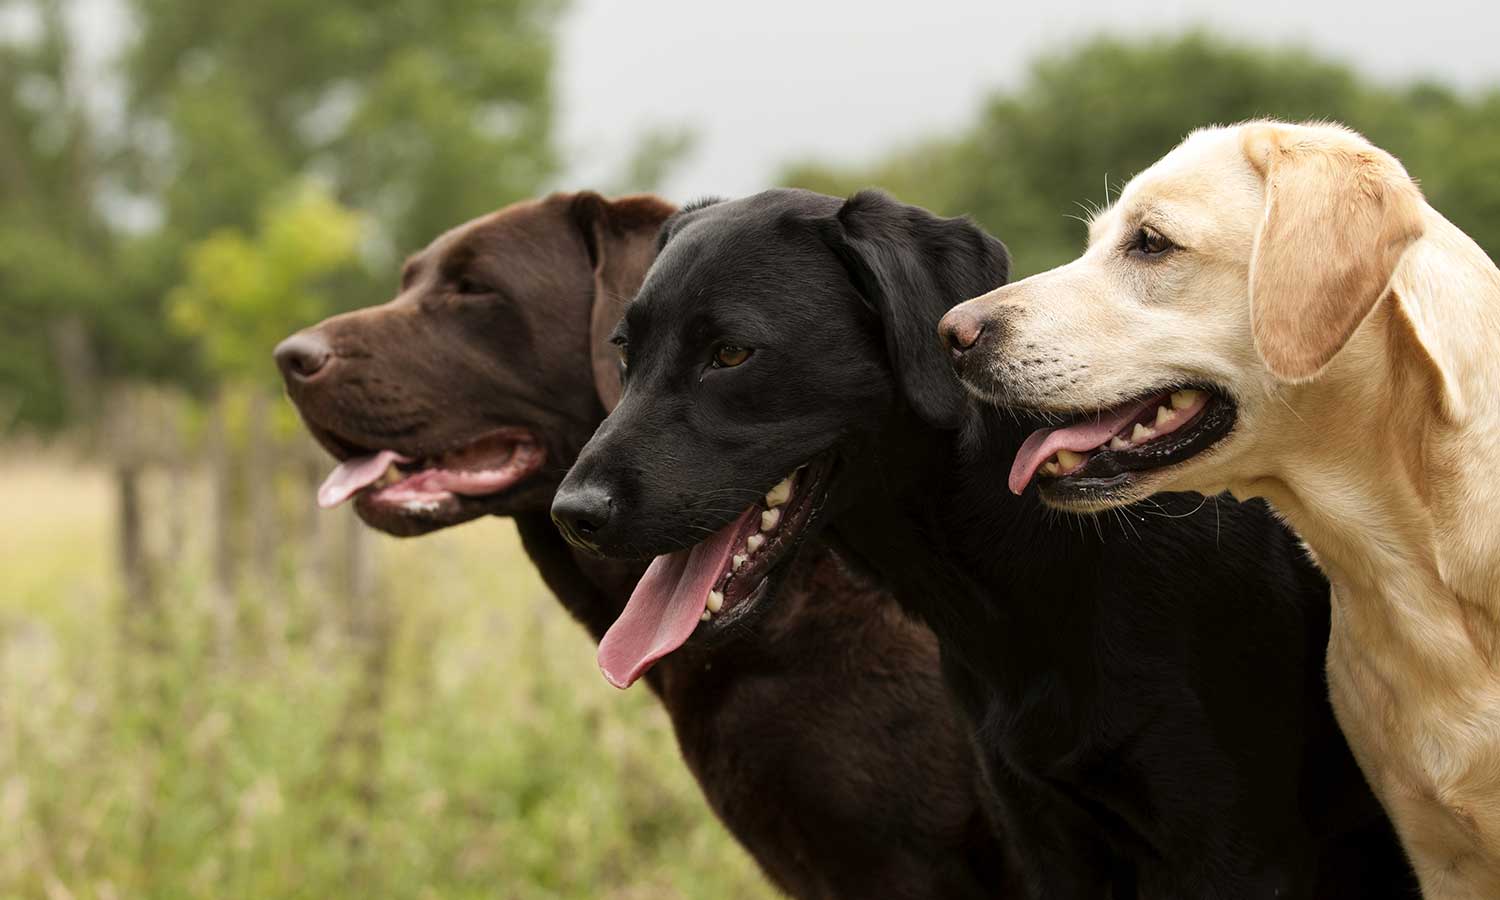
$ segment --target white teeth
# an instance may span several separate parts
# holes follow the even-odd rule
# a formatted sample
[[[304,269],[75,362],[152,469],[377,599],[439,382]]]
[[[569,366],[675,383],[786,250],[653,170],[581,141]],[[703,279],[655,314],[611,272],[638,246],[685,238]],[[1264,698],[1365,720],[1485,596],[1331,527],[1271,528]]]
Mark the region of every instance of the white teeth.
[[[761,512],[761,522],[760,527],[762,531],[768,532],[774,530],[780,522],[781,512],[779,509],[769,509]]]
[[[765,541],[764,535],[754,534],[747,539],[746,548],[749,554],[753,554],[758,551]]]
[[[1057,451],[1056,458],[1061,470],[1066,471],[1070,471],[1083,463],[1085,457],[1078,453],[1065,449]]]
[[[1132,445],[1117,435],[1112,437],[1108,445],[1111,450],[1122,450],[1129,449]]]
[[[710,591],[707,598],[706,611],[710,613],[718,613],[723,607],[724,597],[721,591]]]
[[[1139,443],[1148,440],[1156,435],[1155,430],[1148,428],[1137,422],[1132,432],[1132,442]]]
[[[710,621],[712,617],[712,613],[707,609],[705,609],[700,616],[700,622],[706,622]]]
[[[1054,476],[1060,474],[1060,467],[1055,458],[1045,463],[1040,470],[1045,474]]]
[[[1184,389],[1173,393],[1170,398],[1171,405],[1174,410],[1181,410],[1192,406],[1197,403],[1203,393],[1195,389]]]
[[[1159,406],[1156,414],[1155,423],[1156,427],[1159,428],[1173,420],[1175,417],[1174,413],[1165,406]]]
[[[735,554],[732,559],[732,571],[738,571],[747,560],[747,556],[743,554]]]
[[[792,477],[788,476],[771,489],[765,496],[766,506],[773,508],[781,506],[789,499],[792,489]]]

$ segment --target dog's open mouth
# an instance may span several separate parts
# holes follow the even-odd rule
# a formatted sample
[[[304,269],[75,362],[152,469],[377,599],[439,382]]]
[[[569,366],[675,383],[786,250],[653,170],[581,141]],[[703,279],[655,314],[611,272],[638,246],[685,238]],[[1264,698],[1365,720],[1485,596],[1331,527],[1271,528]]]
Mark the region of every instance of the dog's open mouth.
[[[412,513],[433,513],[463,497],[483,497],[506,491],[533,475],[545,461],[545,449],[531,432],[520,427],[500,428],[446,452],[416,459],[389,449],[355,452],[338,465],[319,488],[317,499],[321,508],[333,508],[355,496],[360,504]]]
[[[730,627],[747,615],[770,592],[773,572],[791,556],[825,499],[833,462],[827,455],[808,463],[785,477],[734,520],[703,541],[688,548],[656,557],[640,580],[621,614],[598,646],[598,663],[607,680],[617,688],[629,687],[658,660],[677,649],[695,634]]]
[[[1090,413],[1065,426],[1041,428],[1026,439],[1017,453],[1009,477],[1009,488],[1019,495],[1035,476],[1040,478],[1042,489],[1050,494],[1060,491],[1095,493],[1124,485],[1136,474],[1180,463],[1211,446],[1230,431],[1236,419],[1235,403],[1225,395],[1202,387],[1186,387],[1159,391],[1111,409]]]

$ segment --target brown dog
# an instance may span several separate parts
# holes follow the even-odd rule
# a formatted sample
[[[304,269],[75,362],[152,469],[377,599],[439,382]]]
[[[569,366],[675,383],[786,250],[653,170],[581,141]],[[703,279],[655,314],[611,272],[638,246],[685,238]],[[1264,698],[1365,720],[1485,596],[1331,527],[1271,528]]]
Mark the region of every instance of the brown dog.
[[[1013,490],[1035,480],[1048,503],[1091,511],[1178,489],[1266,497],[1296,527],[1333,583],[1333,624],[1328,653],[1329,685],[1340,724],[1376,792],[1394,820],[1429,898],[1500,898],[1500,497],[1490,463],[1500,459],[1500,272],[1480,248],[1425,201],[1417,185],[1395,158],[1340,125],[1263,122],[1200,130],[1139,176],[1091,223],[1089,248],[1075,261],[954,308],[943,323],[967,385],[988,399],[1049,410],[1061,423],[1028,439],[1012,468]]]
[[[312,433],[341,463],[321,493],[326,505],[352,497],[366,523],[395,535],[420,534],[487,514],[512,516],[532,559],[561,602],[597,641],[619,615],[643,567],[576,554],[556,533],[548,513],[554,490],[619,393],[617,354],[605,340],[654,257],[656,230],[674,208],[650,196],[606,199],[587,192],[520,203],[451,230],[408,261],[396,300],[333,318],[283,341],[276,354],[290,393]],[[672,718],[682,753],[714,810],[780,888],[801,898],[1013,897],[1003,850],[980,806],[975,759],[941,683],[935,642],[927,631],[902,617],[891,599],[853,582],[825,549],[809,547],[772,617],[708,655],[689,646],[661,661],[646,678]]]

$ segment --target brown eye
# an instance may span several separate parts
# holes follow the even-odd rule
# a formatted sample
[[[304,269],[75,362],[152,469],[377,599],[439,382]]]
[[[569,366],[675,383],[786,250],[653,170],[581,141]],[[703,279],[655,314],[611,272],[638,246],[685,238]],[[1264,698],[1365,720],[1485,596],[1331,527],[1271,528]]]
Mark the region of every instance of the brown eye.
[[[1149,226],[1142,226],[1133,237],[1128,249],[1132,253],[1146,257],[1157,257],[1173,249],[1175,245],[1162,234]]]
[[[743,364],[752,354],[751,349],[725,345],[719,347],[715,352],[713,358],[713,364],[715,368],[732,368]]]
[[[455,285],[456,292],[462,295],[476,295],[489,293],[490,289],[481,282],[466,276],[458,279]]]
[[[622,371],[628,368],[628,349],[626,344],[622,343],[617,343],[616,348],[620,367]]]

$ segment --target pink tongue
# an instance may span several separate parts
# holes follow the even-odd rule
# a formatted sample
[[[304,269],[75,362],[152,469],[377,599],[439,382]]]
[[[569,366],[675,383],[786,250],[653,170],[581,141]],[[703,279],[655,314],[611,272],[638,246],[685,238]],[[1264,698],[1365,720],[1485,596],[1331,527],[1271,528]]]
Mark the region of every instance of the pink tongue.
[[[1095,419],[1059,429],[1042,428],[1030,435],[1018,449],[1008,480],[1010,490],[1019,496],[1033,478],[1037,470],[1058,451],[1064,449],[1080,453],[1094,450],[1123,429],[1150,407],[1154,409],[1155,399],[1149,399],[1110,411],[1101,412]]]
[[[737,539],[752,518],[759,516],[759,508],[753,507],[703,542],[688,549],[657,557],[648,567],[628,601],[626,607],[599,645],[597,658],[602,673],[611,684],[620,689],[628,688],[658,660],[678,648],[694,631],[706,606],[707,596],[740,544]]]
[[[317,494],[318,505],[325,509],[336,507],[362,489],[378,480],[392,463],[405,463],[411,460],[393,451],[383,450],[374,454],[350,459],[342,462],[333,470],[320,487]]]

